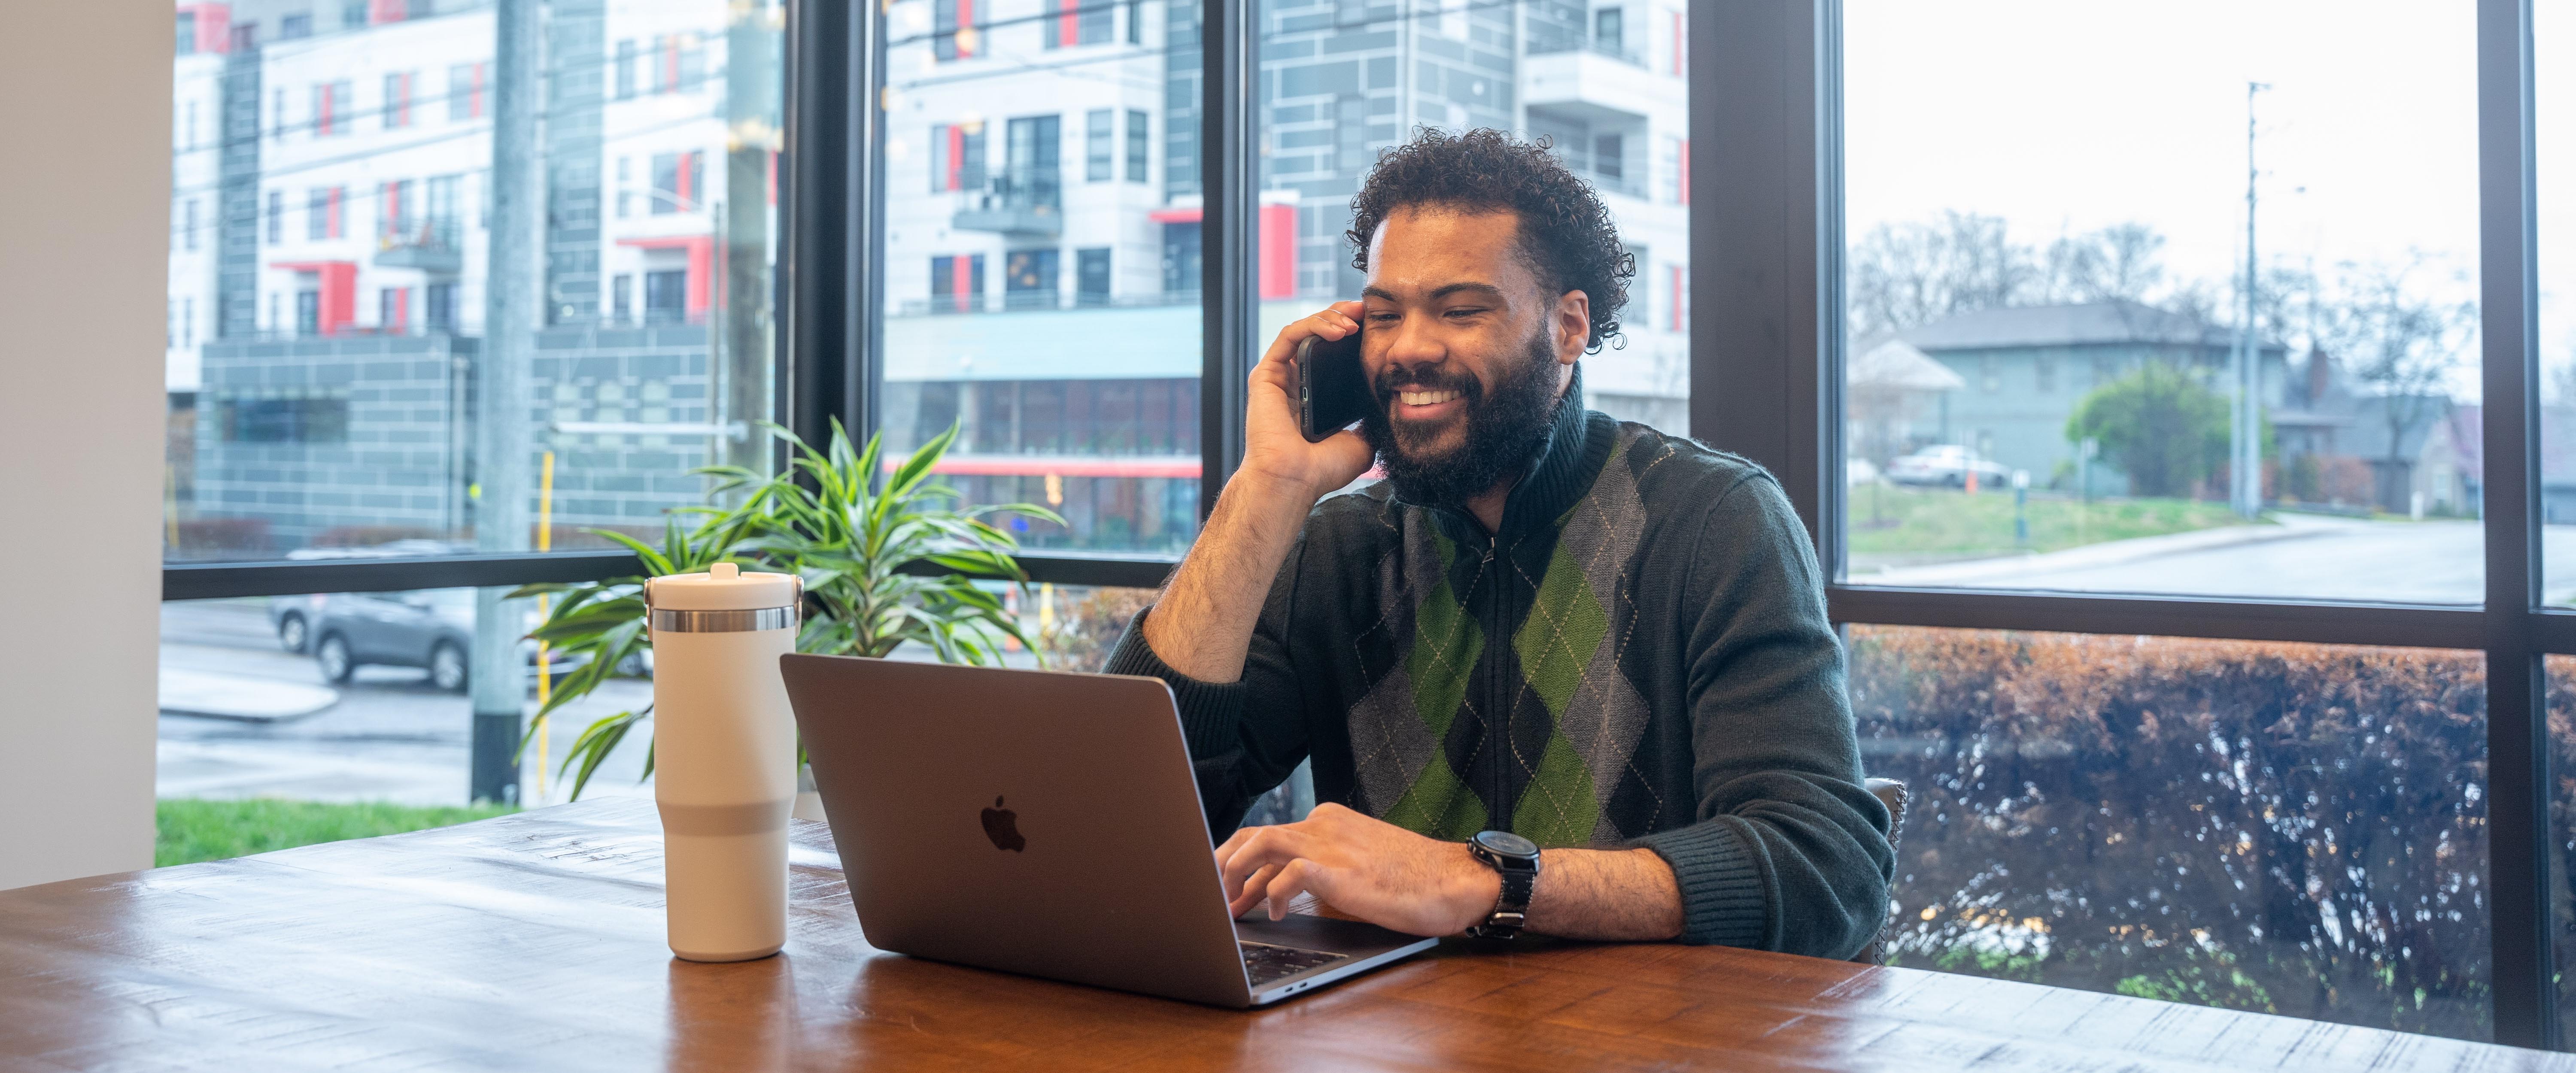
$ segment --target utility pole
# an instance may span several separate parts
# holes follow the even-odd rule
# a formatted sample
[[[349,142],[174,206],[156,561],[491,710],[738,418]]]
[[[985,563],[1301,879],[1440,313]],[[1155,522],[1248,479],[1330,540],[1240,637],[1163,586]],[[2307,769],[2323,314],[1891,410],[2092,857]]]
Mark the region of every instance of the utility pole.
[[[772,440],[756,424],[776,410],[770,311],[773,207],[769,204],[770,160],[781,144],[778,57],[785,19],[784,6],[764,0],[739,0],[729,6],[725,63],[726,167],[725,200],[715,213],[722,222],[718,239],[722,288],[712,317],[721,328],[709,332],[721,350],[714,364],[722,388],[710,454],[725,463],[767,472],[776,453]]]
[[[491,220],[485,320],[476,378],[476,544],[481,552],[527,551],[530,533],[528,466],[532,442],[528,382],[535,337],[542,320],[542,257],[545,185],[542,139],[543,0],[497,0],[490,195]],[[472,703],[471,800],[516,803],[518,796],[517,752],[525,710],[525,670],[517,645],[525,631],[522,607],[504,600],[507,587],[478,590],[474,651],[470,663]]]
[[[2231,353],[2232,402],[2231,413],[2231,507],[2243,518],[2254,519],[2261,510],[2261,473],[2260,350],[2255,334],[2258,276],[2256,245],[2257,184],[2255,96],[2269,84],[2248,81],[2247,222],[2246,253],[2238,337]]]

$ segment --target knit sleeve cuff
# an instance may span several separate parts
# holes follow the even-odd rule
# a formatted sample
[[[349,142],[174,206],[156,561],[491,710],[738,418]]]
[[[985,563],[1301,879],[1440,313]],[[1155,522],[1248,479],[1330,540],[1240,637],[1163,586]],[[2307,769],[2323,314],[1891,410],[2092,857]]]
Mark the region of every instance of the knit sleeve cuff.
[[[1729,820],[1722,817],[1641,837],[1630,844],[1654,850],[1674,870],[1685,915],[1682,942],[1760,948],[1766,946],[1771,906],[1767,881],[1754,849]]]
[[[1239,681],[1231,683],[1209,683],[1183,674],[1166,665],[1144,638],[1143,624],[1153,608],[1149,607],[1134,618],[1105,663],[1104,673],[1157,677],[1167,683],[1173,693],[1190,755],[1196,760],[1219,756],[1240,746],[1238,724],[1245,703],[1246,687]]]

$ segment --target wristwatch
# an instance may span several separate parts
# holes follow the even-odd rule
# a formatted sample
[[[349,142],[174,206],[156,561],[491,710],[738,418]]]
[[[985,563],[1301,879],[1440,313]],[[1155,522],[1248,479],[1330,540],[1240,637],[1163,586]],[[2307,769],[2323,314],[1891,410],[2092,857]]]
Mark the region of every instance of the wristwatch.
[[[1467,842],[1471,855],[1497,872],[1501,878],[1501,889],[1494,908],[1482,923],[1465,929],[1467,935],[1479,938],[1509,939],[1515,936],[1524,924],[1541,861],[1541,849],[1530,840],[1509,832],[1488,830],[1474,835]]]

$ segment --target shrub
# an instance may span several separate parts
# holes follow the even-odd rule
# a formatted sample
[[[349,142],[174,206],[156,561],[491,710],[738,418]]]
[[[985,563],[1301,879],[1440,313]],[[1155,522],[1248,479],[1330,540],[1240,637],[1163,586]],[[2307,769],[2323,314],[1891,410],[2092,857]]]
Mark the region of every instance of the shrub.
[[[1854,626],[1851,691],[1872,774],[1904,779],[1915,794],[1900,842],[1890,947],[1892,962],[2022,978],[2075,987],[2468,1038],[2489,1035],[2483,660],[2477,653]]]
[[[2148,361],[2130,373],[2093,390],[2080,400],[2065,429],[2069,443],[2098,438],[2107,461],[2130,477],[2134,494],[2161,497],[2190,495],[2194,485],[2210,476],[2228,456],[2229,434],[2228,402],[2189,374],[2161,362]]]

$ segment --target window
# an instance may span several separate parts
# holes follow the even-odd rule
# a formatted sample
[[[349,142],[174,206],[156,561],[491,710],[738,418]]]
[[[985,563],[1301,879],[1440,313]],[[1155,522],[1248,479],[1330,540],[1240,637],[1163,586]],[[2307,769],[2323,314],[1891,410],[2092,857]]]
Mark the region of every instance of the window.
[[[283,16],[280,22],[279,40],[293,40],[309,37],[312,33],[312,16],[308,13]]]
[[[954,425],[961,431],[942,478],[973,503],[1035,502],[1062,516],[1062,524],[1028,516],[999,519],[1034,555],[1064,550],[1176,555],[1196,532],[1200,470],[1198,388],[1203,336],[1196,258],[1198,189],[1170,177],[1195,174],[1196,148],[1184,136],[1155,186],[1142,167],[1154,124],[1193,113],[1200,61],[1195,47],[1103,48],[1055,53],[1043,63],[967,69],[945,62],[982,56],[984,5],[966,0],[936,0],[926,25],[889,41],[888,172],[928,176],[887,184],[885,219],[923,222],[877,235],[890,270],[878,288],[887,360],[877,389],[888,450],[907,451]],[[1050,3],[1036,11],[1040,43],[1107,43],[1114,30],[1115,0]],[[991,32],[1036,55],[1017,20]],[[1042,103],[1056,115],[1012,114],[994,102]],[[1185,4],[1172,21],[1175,36],[1198,16]],[[1097,346],[1104,332],[1116,332],[1119,346]],[[1126,158],[1124,181],[1110,173]],[[1083,181],[1063,183],[1068,167]]]
[[[632,215],[633,191],[630,184],[631,157],[621,156],[616,160],[615,181],[615,215],[619,218],[625,218]]]
[[[982,311],[984,289],[984,256],[979,254],[965,256],[945,255],[931,258],[930,313],[965,313]]]
[[[486,63],[476,62],[451,65],[448,72],[447,117],[451,122],[483,118],[484,114],[485,74]]]
[[[631,322],[633,315],[632,294],[634,279],[631,274],[618,274],[612,278],[612,321],[619,323]]]
[[[176,56],[189,56],[197,53],[197,15],[193,12],[181,12],[176,15]]]
[[[1112,0],[1042,0],[1053,16],[1040,23],[1041,46],[1046,49],[1103,43],[1111,40],[1115,10]]]
[[[653,185],[649,211],[656,215],[699,210],[698,193],[703,181],[702,155],[698,152],[656,154],[652,159]]]
[[[1617,7],[1603,7],[1593,12],[1593,44],[1595,49],[1606,54],[1617,55],[1623,53],[1624,19],[1624,10]]]
[[[379,290],[378,324],[380,331],[389,334],[401,334],[409,325],[410,289],[400,287],[390,287]]]
[[[394,245],[411,242],[414,238],[417,207],[414,197],[412,180],[397,180],[380,183],[377,201],[379,224],[378,236],[380,247],[389,248]]]
[[[977,19],[977,0],[933,0],[935,31],[933,50],[936,61],[948,61],[974,57],[982,54],[982,31]]]
[[[1047,249],[1014,251],[1006,254],[1004,307],[1012,309],[1051,309],[1059,306],[1059,250]]]
[[[1616,154],[1645,146],[1670,145],[1674,186],[1689,115],[1684,84],[1639,71],[1636,81],[1584,75],[1580,93],[1560,93],[1551,70],[1584,41],[1588,13],[1580,7],[1562,18],[1534,7],[1416,0],[1400,6],[1336,5],[1328,21],[1315,5],[1263,0],[1256,26],[1265,94],[1260,127],[1256,284],[1263,303],[1259,336],[1265,342],[1282,325],[1331,301],[1356,299],[1365,280],[1346,239],[1352,194],[1377,161],[1377,149],[1403,141],[1416,127],[1490,127],[1550,138],[1560,160],[1603,197],[1638,272],[1626,280],[1621,336],[1582,361],[1583,388],[1590,407],[1675,434],[1688,435],[1690,343],[1678,284],[1689,247],[1689,214],[1672,209],[1679,196],[1649,198],[1642,182],[1631,188],[1623,161],[1603,167],[1602,146]],[[1462,45],[1484,39],[1515,40],[1526,34],[1526,54],[1495,57]],[[1542,17],[1560,24],[1545,33]]]
[[[586,529],[658,534],[668,512],[702,503],[706,485],[690,469],[711,464],[769,465],[758,422],[780,418],[779,351],[765,326],[779,219],[756,186],[746,212],[710,217],[733,175],[763,176],[768,148],[728,142],[741,123],[779,130],[779,27],[760,19],[738,26],[724,0],[608,0],[590,17],[591,47],[540,49],[545,100],[511,103],[492,74],[498,42],[488,4],[439,15],[417,1],[351,11],[355,23],[278,48],[231,54],[220,68],[224,83],[254,94],[260,120],[333,142],[306,151],[293,137],[254,152],[172,157],[182,195],[173,201],[171,304],[208,313],[194,348],[178,347],[169,371],[174,394],[199,393],[193,465],[174,469],[166,555],[170,561],[463,553],[531,551],[542,515],[553,551],[606,547]],[[749,98],[681,93],[658,102],[648,122],[617,121],[606,93],[611,34],[599,27],[645,26],[672,45],[655,86],[704,88],[710,42],[734,42],[734,76]],[[548,129],[546,190],[519,191],[492,177],[491,121],[503,107],[542,105]],[[486,307],[523,300],[535,308],[517,384],[494,396]],[[636,173],[629,187],[654,190],[661,214],[608,215],[613,160],[638,155],[630,171],[661,158],[661,186]],[[469,210],[487,212],[495,193],[542,199],[526,235],[494,216],[483,233],[463,234]],[[361,669],[342,702],[376,714],[418,705]],[[494,293],[490,259],[515,242],[533,273],[515,293]],[[688,329],[605,334],[615,277],[626,277],[625,316]],[[494,455],[480,436],[524,420],[524,455]],[[230,107],[203,106],[203,146],[234,139]],[[272,399],[257,393],[297,385],[349,385],[338,396]],[[428,94],[444,94],[452,124],[421,134]],[[178,76],[184,88],[215,76],[200,55]],[[184,199],[195,197],[200,246],[189,252]],[[552,499],[541,482],[547,454],[556,460]],[[310,5],[328,27],[340,6]],[[309,649],[287,673],[309,674]],[[563,88],[593,78],[588,96]],[[215,187],[249,192],[227,203]]]
[[[345,29],[364,28],[369,22],[369,0],[347,0],[341,7],[341,26]]]
[[[1108,109],[1093,109],[1086,114],[1086,154],[1085,180],[1094,182],[1107,181],[1113,178],[1114,161],[1112,148],[1114,136],[1113,130],[1115,111]]]
[[[1870,626],[1850,627],[1850,691],[1868,771],[1904,781],[1911,791],[1892,892],[1888,963],[2469,1038],[2487,1034],[2489,916],[2486,887],[2485,666],[2478,652]]]
[[[319,83],[313,87],[312,122],[311,129],[316,137],[330,137],[350,133],[350,112],[354,105],[349,81]]]
[[[192,198],[184,201],[182,205],[183,212],[181,225],[182,249],[193,252],[199,248],[198,224],[199,202]]]
[[[2056,9],[2041,18],[1938,16],[1900,2],[1854,0],[1844,19],[1848,452],[1856,460],[1848,578],[1871,585],[2480,603],[2485,597],[2475,494],[2478,260],[2474,25],[2466,9],[2420,8],[2323,29],[2290,7],[2270,11],[2236,27],[2265,79],[2248,90],[2248,62],[2205,52],[2174,62],[2191,20],[2142,25],[2101,10]],[[2083,391],[2052,391],[2060,355],[2101,369]],[[2006,162],[1999,149],[2046,129],[2050,152]],[[2133,132],[2173,131],[2169,151],[2137,157]],[[2453,211],[2387,212],[2394,202],[2452,205]],[[2390,144],[2410,147],[2402,170],[2383,159]],[[2207,176],[2236,175],[2223,196]],[[2255,207],[2249,283],[2248,197]]]
[[[637,84],[636,65],[638,61],[636,41],[632,39],[621,39],[616,43],[614,65],[615,95],[618,100],[632,99],[636,94]]]
[[[932,192],[977,191],[985,186],[984,126],[979,122],[970,124],[935,124],[930,128],[928,140]]]
[[[343,233],[342,218],[342,190],[338,187],[309,189],[307,197],[307,240],[321,240],[339,238]]]
[[[456,284],[452,282],[434,282],[423,287],[423,323],[426,328],[433,331],[450,331],[457,327],[455,303],[456,297]]]
[[[216,437],[220,442],[250,444],[322,444],[346,442],[349,423],[349,400],[345,395],[288,394],[280,393],[238,394],[219,397],[216,404]]]
[[[1150,114],[1144,111],[1131,109],[1126,112],[1126,180],[1133,183],[1150,183],[1149,169],[1150,151]]]
[[[395,72],[384,75],[384,91],[381,115],[384,127],[388,129],[395,129],[411,125],[411,96],[413,76],[410,72]]]
[[[1077,304],[1084,306],[1109,305],[1112,293],[1111,278],[1111,248],[1095,248],[1077,250]]]

